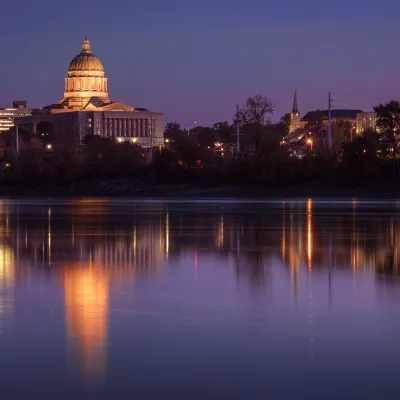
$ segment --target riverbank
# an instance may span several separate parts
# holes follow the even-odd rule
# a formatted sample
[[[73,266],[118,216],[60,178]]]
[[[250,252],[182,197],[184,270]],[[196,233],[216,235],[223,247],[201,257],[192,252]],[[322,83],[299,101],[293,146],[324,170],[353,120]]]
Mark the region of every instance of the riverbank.
[[[325,182],[315,181],[299,185],[283,186],[219,186],[209,187],[194,185],[146,185],[134,180],[115,180],[107,182],[87,182],[68,187],[50,187],[42,186],[31,189],[11,187],[4,187],[0,189],[0,196],[7,197],[112,197],[152,198],[186,199],[191,198],[232,198],[243,199],[250,198],[254,199],[271,198],[306,198],[310,197],[339,198],[350,198],[354,197],[371,199],[396,198],[400,196],[400,186],[397,182],[387,181],[376,182],[350,187]]]

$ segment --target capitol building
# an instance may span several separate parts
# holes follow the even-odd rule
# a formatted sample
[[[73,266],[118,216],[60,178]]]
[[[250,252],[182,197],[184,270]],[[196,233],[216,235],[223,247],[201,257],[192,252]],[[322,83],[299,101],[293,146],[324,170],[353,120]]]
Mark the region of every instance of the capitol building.
[[[164,145],[163,132],[163,113],[152,112],[144,108],[138,108],[110,99],[108,91],[108,82],[102,61],[92,53],[89,41],[86,37],[83,42],[81,52],[73,58],[69,65],[67,76],[65,80],[63,98],[57,102],[41,109],[32,110],[32,115],[15,119],[15,124],[22,130],[34,135],[50,133],[60,142],[78,138],[80,140],[88,134],[97,135],[119,141],[129,141],[143,147],[158,146]]]

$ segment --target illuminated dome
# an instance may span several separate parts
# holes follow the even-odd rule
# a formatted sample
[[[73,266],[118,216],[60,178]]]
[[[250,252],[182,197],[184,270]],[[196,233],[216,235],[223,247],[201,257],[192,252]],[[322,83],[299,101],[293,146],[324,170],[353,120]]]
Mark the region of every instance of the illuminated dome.
[[[99,58],[92,53],[90,47],[90,42],[86,37],[82,45],[82,50],[80,54],[73,58],[69,66],[69,72],[80,71],[99,71],[104,72],[104,68],[102,63]]]
[[[99,58],[92,53],[89,40],[85,37],[82,45],[82,49],[80,54],[73,58],[69,65],[68,74],[65,80],[64,98],[59,102],[68,108],[75,109],[83,109],[92,101],[103,104],[107,104],[111,102],[108,95],[108,78],[106,78],[103,65]]]

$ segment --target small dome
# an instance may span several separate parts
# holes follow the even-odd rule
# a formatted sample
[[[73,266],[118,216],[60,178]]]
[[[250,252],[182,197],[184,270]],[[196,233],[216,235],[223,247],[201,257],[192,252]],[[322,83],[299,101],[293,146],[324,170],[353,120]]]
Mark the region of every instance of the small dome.
[[[82,50],[80,54],[74,57],[69,66],[69,71],[103,71],[104,73],[104,68],[102,63],[99,58],[92,53],[90,49],[90,43],[86,37],[82,45]]]

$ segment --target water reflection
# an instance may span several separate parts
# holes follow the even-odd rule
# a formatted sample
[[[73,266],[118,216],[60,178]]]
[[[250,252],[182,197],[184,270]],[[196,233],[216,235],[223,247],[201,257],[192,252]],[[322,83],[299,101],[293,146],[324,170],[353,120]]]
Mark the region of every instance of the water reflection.
[[[282,202],[267,206],[257,205],[247,205],[239,211],[233,207],[221,213],[211,207],[183,208],[158,203],[150,205],[140,204],[119,205],[103,199],[96,199],[32,206],[18,206],[18,218],[16,218],[17,205],[13,202],[7,205],[7,211],[3,211],[1,228],[9,252],[16,253],[16,241],[20,240],[23,245],[18,245],[20,255],[39,265],[50,267],[53,263],[69,260],[101,262],[114,268],[130,268],[135,273],[136,269],[162,271],[165,259],[195,249],[214,253],[223,258],[234,255],[240,270],[244,264],[251,266],[264,264],[262,259],[278,255],[289,270],[294,282],[301,269],[325,268],[329,265],[333,268],[351,268],[355,274],[359,268],[375,269],[378,273],[385,272],[395,276],[399,275],[399,219],[393,210],[386,210],[381,213],[370,214],[369,209],[358,210],[356,199],[346,207],[321,207],[310,199],[303,202]]]
[[[14,306],[15,265],[14,254],[11,248],[0,243],[0,336],[5,329],[9,319],[11,318]]]
[[[167,269],[172,271],[178,265],[190,270],[190,276],[201,280],[205,263],[211,264],[216,270],[226,265],[233,271],[239,290],[244,287],[255,293],[272,291],[275,277],[270,267],[277,264],[283,270],[291,287],[291,300],[295,305],[303,295],[308,297],[309,350],[313,355],[315,302],[314,283],[323,270],[327,271],[326,289],[332,302],[332,275],[338,270],[344,270],[356,277],[359,273],[367,273],[380,284],[388,282],[399,283],[400,218],[394,205],[365,204],[354,200],[344,204],[322,204],[313,200],[264,204],[180,204],[156,202],[119,202],[103,199],[79,201],[34,203],[14,202],[0,202],[0,336],[5,328],[4,322],[13,312],[16,276],[22,276],[29,281],[35,270],[47,270],[49,274],[60,277],[64,292],[65,324],[70,371],[87,382],[101,382],[107,373],[109,340],[111,328],[110,313],[113,295],[123,286],[131,288],[139,278],[162,278]],[[185,291],[192,290],[187,277]]]
[[[108,271],[101,265],[77,262],[69,264],[63,268],[62,280],[64,285],[66,318],[70,368],[71,373],[77,376],[83,376],[89,384],[98,382],[103,378],[106,370],[109,296]]]

